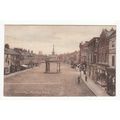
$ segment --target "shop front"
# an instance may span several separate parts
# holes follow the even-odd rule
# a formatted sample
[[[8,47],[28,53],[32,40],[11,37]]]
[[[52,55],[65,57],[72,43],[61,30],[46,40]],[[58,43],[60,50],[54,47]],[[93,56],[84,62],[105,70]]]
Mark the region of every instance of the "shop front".
[[[106,89],[107,85],[107,80],[108,76],[107,69],[108,65],[99,65],[97,66],[96,75],[96,81],[101,87],[105,87]]]
[[[107,80],[107,93],[112,96],[115,96],[116,92],[116,83],[115,70],[114,68],[107,68],[108,77]]]

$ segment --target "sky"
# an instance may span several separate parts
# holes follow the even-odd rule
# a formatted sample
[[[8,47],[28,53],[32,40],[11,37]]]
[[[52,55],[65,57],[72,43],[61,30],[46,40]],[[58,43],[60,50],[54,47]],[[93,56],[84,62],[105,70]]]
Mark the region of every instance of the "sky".
[[[75,50],[79,50],[79,43],[91,40],[94,37],[99,37],[103,29],[105,29],[109,30],[112,28],[116,29],[116,26],[110,25],[106,25],[82,26],[84,25],[80,26],[81,25],[72,26],[50,25],[10,25],[5,25],[5,43],[8,43],[11,49],[16,47],[19,48],[23,48],[28,50],[33,50],[34,53],[39,53],[37,52],[42,51],[43,54],[51,54],[53,45],[54,44],[56,54],[67,53],[74,52]]]

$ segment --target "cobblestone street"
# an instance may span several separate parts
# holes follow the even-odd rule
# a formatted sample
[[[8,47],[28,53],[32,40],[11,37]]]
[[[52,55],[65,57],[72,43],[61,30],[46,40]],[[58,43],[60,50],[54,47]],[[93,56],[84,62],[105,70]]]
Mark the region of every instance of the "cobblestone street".
[[[32,69],[27,70],[18,74],[13,75],[8,77],[5,77],[4,82],[4,95],[7,96],[95,96],[93,92],[89,89],[83,81],[82,80],[79,85],[77,82],[78,74],[79,74],[76,70],[71,68],[70,65],[62,64],[61,65],[61,72],[57,74],[50,74],[44,73],[45,71],[45,65],[43,62],[40,66]],[[56,66],[52,65],[51,68],[52,69]]]

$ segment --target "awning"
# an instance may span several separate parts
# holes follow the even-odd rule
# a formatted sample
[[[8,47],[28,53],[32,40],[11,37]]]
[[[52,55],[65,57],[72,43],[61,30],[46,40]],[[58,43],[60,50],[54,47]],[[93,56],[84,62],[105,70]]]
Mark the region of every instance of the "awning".
[[[28,68],[28,65],[20,65],[23,67]]]

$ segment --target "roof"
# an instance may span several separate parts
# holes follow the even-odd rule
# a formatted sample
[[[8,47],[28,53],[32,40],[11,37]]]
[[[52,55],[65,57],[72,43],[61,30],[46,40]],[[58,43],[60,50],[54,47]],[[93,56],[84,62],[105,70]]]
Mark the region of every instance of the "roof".
[[[88,46],[91,46],[91,43],[94,48],[93,43],[94,45],[97,45],[100,38],[100,37],[93,37],[89,42]],[[95,43],[95,44],[94,44]]]
[[[97,41],[101,38],[99,37],[94,37],[88,42],[90,43],[94,41]]]
[[[46,60],[46,61],[53,62],[59,62],[59,60],[57,56],[58,55],[51,55],[47,57]]]
[[[116,30],[112,29],[109,31],[105,29],[104,28],[101,34],[102,36],[103,34],[107,37],[106,38],[112,37],[111,36],[116,33]]]
[[[13,48],[15,49],[8,48],[10,49],[6,48],[5,49],[5,54],[16,55],[29,56],[33,57],[33,56],[37,55],[36,54],[28,52],[27,50],[23,50],[19,48]]]
[[[19,55],[19,53],[18,53],[13,49],[9,49],[5,48],[5,54],[15,55]]]

